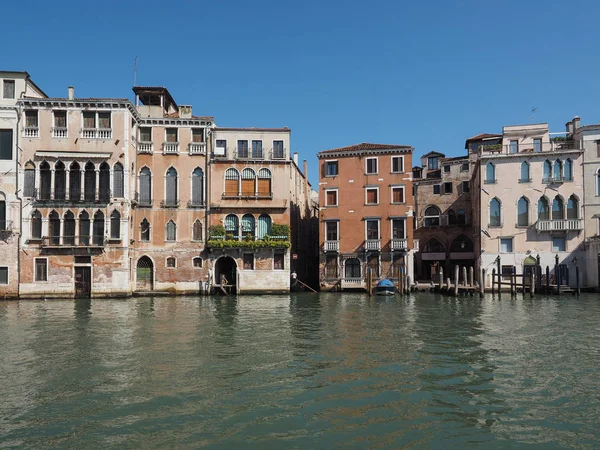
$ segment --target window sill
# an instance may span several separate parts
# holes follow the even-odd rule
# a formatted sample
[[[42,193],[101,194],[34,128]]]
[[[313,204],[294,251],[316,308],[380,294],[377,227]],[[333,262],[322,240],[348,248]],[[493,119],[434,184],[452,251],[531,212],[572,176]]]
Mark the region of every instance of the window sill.
[[[407,203],[405,202],[392,202],[389,204],[396,205],[403,205]]]
[[[364,206],[379,206],[379,203],[365,203]]]
[[[522,229],[526,229],[530,227],[532,225],[515,225],[515,228]]]
[[[495,229],[499,229],[503,227],[502,225],[488,225],[488,228]]]
[[[337,174],[335,175],[325,175],[324,178],[334,178],[340,175]]]
[[[378,172],[371,173],[365,172],[365,175],[379,175]]]
[[[122,239],[120,238],[109,238],[108,241],[108,243],[121,243],[122,241]]]
[[[389,173],[394,174],[403,174],[406,172],[402,171],[398,171],[398,172],[393,171]]]
[[[338,205],[326,205],[324,206],[330,208],[334,207],[338,207]]]

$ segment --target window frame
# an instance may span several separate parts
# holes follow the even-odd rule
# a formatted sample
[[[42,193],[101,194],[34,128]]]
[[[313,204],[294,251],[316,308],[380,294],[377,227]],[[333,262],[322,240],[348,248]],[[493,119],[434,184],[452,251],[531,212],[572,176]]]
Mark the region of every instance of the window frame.
[[[443,172],[446,173],[450,173],[451,171],[451,165],[449,164],[444,164],[443,167]]]
[[[552,236],[552,252],[567,252],[568,250],[567,240],[566,236]],[[558,249],[555,245],[555,240],[558,239],[562,239],[562,240],[564,243],[564,249],[562,250]]]
[[[242,260],[242,270],[255,270],[255,260],[254,253],[250,253],[246,252],[247,253],[243,253]],[[247,258],[249,258],[250,263],[251,267],[246,267],[247,265]]]
[[[281,252],[274,252],[273,257],[273,270],[285,270],[285,253]],[[277,267],[276,260],[279,256],[281,259],[281,267]]]
[[[3,79],[3,83],[2,98],[7,99],[15,99],[16,93],[16,84],[15,79]],[[5,96],[7,84],[12,86],[12,96]]]
[[[404,156],[402,155],[393,155],[395,156],[391,156],[391,173],[404,173]],[[394,162],[399,161],[400,167],[401,165],[401,170],[394,170]]]
[[[403,217],[394,217],[390,218],[390,239],[407,239],[407,218]],[[402,222],[403,233],[404,237],[394,237],[394,223],[396,222]]]
[[[364,222],[365,222],[365,241],[370,240],[381,240],[381,219],[371,218],[366,218]],[[376,222],[377,224],[377,237],[375,238],[370,238],[368,237],[369,233],[369,223],[373,223],[371,222]]]
[[[339,241],[340,233],[340,221],[338,220],[324,220],[324,241],[326,242],[330,242]],[[329,239],[328,226],[331,223],[335,223],[336,227],[336,239]]]
[[[10,271],[9,266],[0,266],[0,271],[1,273],[3,269],[6,269],[6,283],[1,282],[1,276],[0,279],[0,286],[6,286],[10,284],[10,280],[9,277]]]
[[[377,186],[367,186],[369,187],[365,187],[365,206],[373,206],[378,205],[380,204],[379,187]],[[369,195],[369,191],[375,191],[376,198],[376,202],[369,202],[368,199]]]
[[[325,172],[324,176],[327,177],[335,177],[339,175],[339,161],[337,160],[325,160],[324,164],[325,164]],[[335,167],[335,174],[330,174],[329,171],[329,167]]]
[[[198,256],[196,256],[192,258],[192,268],[195,269],[202,269],[203,267],[203,261],[202,257]],[[200,260],[200,265],[196,265],[196,261]]]
[[[390,204],[405,204],[406,202],[406,190],[404,185],[391,185],[390,188]],[[398,189],[402,191],[402,199],[404,199],[400,202],[395,202],[394,199],[394,191]]]
[[[534,153],[538,153],[542,152],[542,139],[540,138],[533,138],[532,144]]]
[[[441,226],[441,220],[442,214],[441,210],[437,205],[431,204],[425,208],[423,214],[423,227],[430,228],[437,227]],[[426,215],[428,209],[431,209],[429,208],[434,208],[438,211],[436,215]],[[428,221],[436,219],[437,217],[437,224],[429,224],[427,223]]]
[[[365,175],[377,175],[378,173],[379,166],[378,165],[378,157],[366,157],[365,160]],[[371,162],[374,161],[375,167],[373,172],[369,171],[369,162]]]
[[[461,190],[463,194],[468,193],[470,193],[470,181],[466,180],[463,180],[461,183]],[[465,188],[466,185],[466,190]]]
[[[173,256],[168,256],[165,260],[165,268],[170,269],[176,269],[177,267],[177,258],[176,258]],[[172,260],[173,264],[174,265],[169,265]]]
[[[469,172],[470,168],[470,166],[469,162],[465,163],[461,163],[460,173],[461,172]],[[465,167],[466,165],[466,169]]]
[[[428,170],[438,170],[439,168],[439,157],[437,156],[431,156],[429,157],[428,158]]]
[[[35,257],[34,260],[34,281],[37,282],[48,282],[48,258],[46,257]],[[45,272],[44,275],[45,279],[41,279],[39,278],[38,267],[38,261],[44,261]]]
[[[453,194],[453,183],[451,182],[443,182],[443,195],[449,195]],[[449,191],[446,189],[449,185],[450,187]]]
[[[433,195],[441,195],[441,184],[434,184],[433,187]],[[437,193],[436,191],[437,189]]]
[[[494,197],[489,201],[488,206],[488,228],[501,228],[503,225],[503,203],[498,197]],[[491,216],[492,208],[492,202],[497,199],[499,206],[499,220],[498,218],[499,223],[497,224],[492,224],[492,214]]]
[[[499,237],[498,241],[499,243],[499,253],[514,253],[514,237],[510,236],[506,237]],[[510,249],[508,250],[503,250],[502,247],[503,240],[504,241],[510,242]]]
[[[339,204],[339,195],[338,188],[330,188],[324,190],[325,192],[325,202],[324,202],[326,207],[337,207]],[[328,192],[335,192],[336,199],[336,203],[334,204],[330,204],[329,205],[327,196]]]

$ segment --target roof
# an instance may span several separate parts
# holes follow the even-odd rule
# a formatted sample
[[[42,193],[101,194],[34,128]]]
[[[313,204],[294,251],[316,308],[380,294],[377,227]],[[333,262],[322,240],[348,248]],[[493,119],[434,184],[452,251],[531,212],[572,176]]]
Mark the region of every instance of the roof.
[[[320,153],[335,152],[354,152],[358,151],[379,150],[383,150],[400,148],[405,149],[412,149],[411,146],[404,145],[382,144],[366,143],[362,143],[350,146],[333,149],[320,151]]]
[[[581,131],[594,130],[600,128],[600,124],[592,124],[588,125],[580,126],[579,128],[575,129],[575,132]]]
[[[228,127],[215,127],[214,130],[217,131],[248,131],[271,132],[288,132],[292,131],[287,127],[279,128],[268,128],[246,127],[236,127],[232,128]]]
[[[36,89],[45,97],[49,97],[48,96],[31,78],[30,74],[26,71],[22,71],[0,70],[0,73],[11,74],[25,75],[25,79]]]
[[[444,161],[457,161],[467,159],[470,157],[467,155],[462,155],[464,156],[451,157],[443,158]]]
[[[422,157],[437,156],[445,157],[445,154],[439,152],[433,151],[431,151],[423,155],[422,156]]]
[[[43,102],[76,102],[91,102],[114,103],[130,103],[130,100],[125,98],[76,98],[72,99],[59,97],[42,98],[32,97],[23,97],[23,100],[33,100]]]
[[[467,139],[467,141],[478,140],[488,139],[493,138],[502,138],[502,135],[500,134],[495,134],[483,133],[478,135],[477,135]]]
[[[181,114],[177,111],[166,115],[165,117],[168,118],[178,119],[181,118],[180,115]],[[199,116],[193,115],[190,117],[186,119],[209,119],[213,120],[215,118],[212,116]]]

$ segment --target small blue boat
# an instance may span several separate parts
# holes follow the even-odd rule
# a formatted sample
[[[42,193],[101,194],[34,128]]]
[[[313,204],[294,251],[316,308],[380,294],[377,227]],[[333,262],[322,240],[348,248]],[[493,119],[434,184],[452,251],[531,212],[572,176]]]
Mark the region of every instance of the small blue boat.
[[[381,279],[377,284],[375,288],[375,291],[376,295],[394,295],[396,292],[396,288],[392,282],[390,280],[386,279]]]

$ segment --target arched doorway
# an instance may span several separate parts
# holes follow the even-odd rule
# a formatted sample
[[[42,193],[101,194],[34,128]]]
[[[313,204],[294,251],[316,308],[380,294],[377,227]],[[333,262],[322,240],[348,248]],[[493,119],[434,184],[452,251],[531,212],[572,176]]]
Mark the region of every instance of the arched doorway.
[[[225,288],[228,293],[236,293],[237,289],[237,265],[234,259],[228,255],[218,258],[215,264],[215,275],[214,283],[217,285],[221,285],[225,284],[227,287]]]
[[[153,290],[153,263],[151,259],[147,256],[143,256],[137,261],[136,276],[136,290],[141,291],[149,291]]]
[[[350,258],[346,260],[344,272],[345,278],[361,278],[361,264],[358,258]]]

